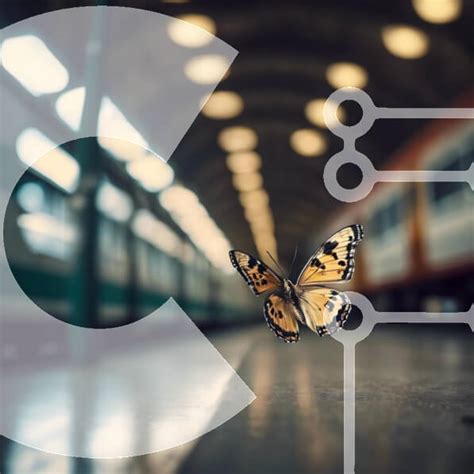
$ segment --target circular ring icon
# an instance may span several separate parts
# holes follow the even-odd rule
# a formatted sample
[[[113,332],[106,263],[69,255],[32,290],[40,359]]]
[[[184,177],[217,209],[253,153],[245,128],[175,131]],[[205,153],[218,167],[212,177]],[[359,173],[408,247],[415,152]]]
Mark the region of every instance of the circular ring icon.
[[[376,174],[377,172],[368,158],[357,150],[344,150],[336,154],[329,159],[325,167],[323,177],[325,185],[329,192],[338,200],[346,202],[354,202],[362,199],[370,193],[376,181]],[[356,165],[360,169],[362,176],[361,182],[355,188],[349,189],[345,188],[338,183],[337,172],[344,164],[351,164]]]
[[[374,309],[369,299],[360,293],[348,291],[347,294],[351,301],[353,306],[357,306],[361,312],[362,316],[361,324],[355,329],[349,330],[343,328],[339,331],[331,335],[334,339],[343,344],[355,345],[370,335],[377,321],[374,313]]]
[[[370,96],[365,92],[357,88],[351,87],[346,87],[337,90],[330,95],[327,100],[324,107],[323,113],[326,124],[332,133],[346,141],[354,141],[368,132],[372,126],[377,117],[376,112],[376,108]],[[337,115],[337,110],[339,105],[347,101],[354,101],[362,108],[362,116],[359,122],[353,125],[346,125],[341,123]]]

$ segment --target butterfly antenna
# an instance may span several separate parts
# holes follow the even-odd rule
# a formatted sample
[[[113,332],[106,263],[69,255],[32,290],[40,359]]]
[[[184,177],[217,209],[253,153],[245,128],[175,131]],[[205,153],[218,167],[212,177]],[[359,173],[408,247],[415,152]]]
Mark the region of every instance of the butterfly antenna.
[[[296,259],[298,249],[298,245],[297,247],[296,245],[294,253],[290,267],[289,274],[288,272],[288,277],[290,276]]]
[[[273,257],[269,251],[265,252],[268,254],[271,259],[275,264],[278,268],[283,275],[284,273],[284,272],[280,265],[278,263]]]

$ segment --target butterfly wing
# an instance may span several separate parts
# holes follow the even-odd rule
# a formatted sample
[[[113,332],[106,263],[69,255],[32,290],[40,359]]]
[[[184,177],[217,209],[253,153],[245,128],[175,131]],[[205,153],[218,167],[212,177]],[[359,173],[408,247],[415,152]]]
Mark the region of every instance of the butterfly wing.
[[[351,225],[340,230],[330,237],[311,257],[299,276],[296,284],[301,286],[312,285],[322,282],[332,282],[350,280],[354,271],[354,256],[356,247],[363,237],[363,228],[359,225]]]
[[[329,288],[314,286],[310,288],[302,289],[299,298],[300,304],[304,317],[306,325],[320,336],[333,333],[343,326],[348,317],[351,307],[350,300],[346,294]]]
[[[277,293],[273,293],[266,298],[264,305],[264,313],[265,319],[269,327],[275,334],[278,337],[289,343],[296,343],[299,339],[299,331],[295,307],[290,303],[285,300],[282,296]]]
[[[232,265],[237,269],[252,291],[257,296],[270,290],[275,291],[281,286],[282,280],[277,274],[261,261],[250,255],[244,252],[236,250],[231,250],[229,254]]]

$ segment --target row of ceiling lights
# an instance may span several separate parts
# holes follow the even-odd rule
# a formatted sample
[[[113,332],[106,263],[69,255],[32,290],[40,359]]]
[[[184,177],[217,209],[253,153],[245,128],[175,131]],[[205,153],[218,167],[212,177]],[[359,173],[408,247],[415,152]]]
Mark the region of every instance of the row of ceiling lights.
[[[255,131],[247,127],[240,126],[224,128],[218,136],[218,144],[228,153],[227,164],[233,175],[232,182],[238,193],[258,251],[263,258],[268,250],[276,256],[277,252],[273,218],[269,204],[269,197],[263,187],[263,179],[259,171],[261,164],[261,158],[254,150],[259,140]],[[381,33],[383,45],[392,55],[406,59],[416,59],[425,55],[429,48],[429,38],[423,31],[407,25],[391,25],[383,28]],[[185,15],[171,22],[169,28],[169,36],[176,43],[184,47],[199,48],[212,41],[217,29],[214,21],[205,15]],[[218,91],[208,97],[201,112],[209,118],[218,120],[235,118],[243,112],[245,102],[235,91]],[[329,84],[336,89],[349,86],[361,88],[365,87],[368,81],[368,73],[362,66],[349,62],[332,63],[327,67],[326,78]],[[188,78],[198,83],[209,83],[225,75],[226,65],[224,59],[214,55],[196,57],[185,69]],[[414,0],[413,5],[417,13],[425,20],[435,22],[451,21],[459,15],[461,2],[457,0]],[[310,157],[324,154],[327,148],[325,136],[318,129],[305,128],[294,131],[290,136],[290,144],[294,151],[303,156]],[[308,102],[305,107],[305,116],[310,123],[320,128],[326,127],[323,111],[327,99],[317,98]],[[334,114],[340,122],[344,122],[347,113],[340,105]],[[187,23],[191,23],[203,29],[190,29]],[[327,102],[328,108],[333,104]]]
[[[460,15],[462,11],[462,0],[412,0],[412,7],[420,18],[429,23],[440,24],[448,23],[456,20]],[[162,0],[162,3],[170,3],[181,4],[190,3],[190,0]],[[213,29],[215,35],[215,25],[212,21],[207,23],[208,29]],[[203,25],[202,27],[206,29]]]
[[[382,39],[385,46],[391,53],[402,58],[411,59],[420,57],[427,53],[429,45],[429,38],[421,31],[407,25],[392,25],[385,27],[382,31]],[[234,118],[242,113],[244,106],[243,99],[234,91],[218,91],[210,96],[202,109],[202,113],[206,116],[213,119],[227,119]],[[368,73],[362,66],[349,62],[339,62],[328,65],[326,72],[326,78],[329,84],[336,89],[349,86],[361,88],[365,87],[368,82]],[[322,155],[327,149],[326,139],[322,133],[314,129],[307,128],[294,131],[290,137],[290,143],[295,152],[308,157]],[[223,59],[220,63],[217,55],[195,56],[194,61],[202,66],[203,72],[187,70],[189,78],[201,83],[205,75],[209,82],[223,76],[226,65]],[[202,46],[202,42],[196,42],[196,31],[202,31],[191,28],[180,20],[173,20],[170,25],[171,36],[173,40],[184,46],[193,47]],[[309,122],[321,128],[326,128],[323,116],[324,98],[318,98],[308,102],[305,107],[305,115]],[[207,29],[213,34],[216,30],[215,25],[211,19],[202,15],[184,15],[181,19]],[[344,121],[346,113],[340,106],[337,111],[338,120]]]
[[[146,189],[149,178],[144,177],[150,172],[154,177],[154,186],[158,185],[157,180],[161,180],[159,199],[161,205],[214,266],[226,272],[230,271],[227,254],[231,245],[193,192],[181,185],[172,185],[173,177],[172,169],[160,159],[146,152],[139,154],[142,148],[124,141],[115,139],[102,139],[101,144],[119,160],[125,160],[128,173]],[[111,219],[125,223],[132,217],[131,225],[134,232],[140,237],[172,256],[189,262],[190,251],[182,252],[186,244],[167,225],[160,221],[151,213],[143,209],[134,212],[132,200],[128,195],[106,180],[99,184],[96,201],[97,209]],[[76,160],[37,129],[28,128],[20,133],[16,145],[19,158],[41,176],[70,194],[77,189],[80,173],[80,168]],[[36,234],[47,234],[51,218],[34,211],[31,218],[22,218],[21,225]],[[57,238],[64,237],[63,233],[58,233]],[[127,152],[131,153],[126,160],[125,156]]]
[[[389,52],[398,57],[405,59],[414,59],[422,57],[429,51],[429,37],[421,30],[408,25],[390,25],[383,28],[381,32],[382,43]],[[207,16],[195,14],[189,14],[172,21],[169,26],[169,34],[172,40],[185,47],[198,48],[213,40],[213,36],[217,30],[215,22]],[[462,0],[413,0],[413,6],[418,15],[427,21],[438,23],[453,21],[459,16],[462,8]],[[368,73],[362,66],[349,62],[341,62],[328,65],[326,72],[326,78],[329,84],[336,89],[349,86],[361,88],[365,87],[368,81]],[[243,100],[237,93],[230,91],[219,91],[211,96],[202,110],[203,114],[210,118],[217,119],[229,119],[240,115],[243,109]],[[326,139],[322,133],[313,129],[307,128],[294,131],[290,137],[290,143],[294,151],[304,156],[315,156],[323,154],[327,148]],[[311,100],[305,107],[305,115],[312,124],[322,128],[326,127],[322,114],[325,98]],[[209,81],[223,76],[224,64],[219,64],[215,56],[197,56],[195,61],[204,63]],[[340,106],[337,112],[339,121],[344,121],[346,113]],[[191,74],[187,76],[196,82],[200,82],[202,78],[200,74]],[[204,30],[190,28],[186,23],[191,23]]]
[[[69,81],[68,72],[40,39],[31,34],[5,40],[2,44],[2,64],[34,97],[63,90]],[[268,196],[262,187],[263,179],[258,172],[260,159],[256,153],[239,151],[228,156],[228,165],[234,173],[233,182],[240,194],[242,204],[255,235],[261,235],[259,249],[271,249],[276,255],[276,245],[273,234],[273,221],[268,203]],[[120,159],[128,161],[127,170],[146,190],[155,191],[167,186],[173,181],[173,172],[169,166],[145,153],[139,157],[130,158],[130,150],[125,151],[123,142],[118,146],[104,142],[104,146]],[[406,25],[391,25],[382,29],[382,40],[387,50],[399,57],[412,59],[423,56],[429,49],[429,38],[421,31]],[[193,23],[207,31],[191,28],[185,22],[176,20],[170,24],[170,38],[183,46],[195,48],[200,47],[212,40],[216,30],[214,21],[202,15],[187,15],[181,19]],[[207,84],[223,77],[228,69],[228,62],[219,55],[198,55],[190,60],[185,67],[185,74],[194,82]],[[412,0],[415,11],[425,20],[434,23],[444,23],[455,20],[461,14],[462,0]],[[211,95],[202,112],[209,117],[219,119],[233,118],[241,113],[244,105],[240,96],[234,92],[222,91]],[[364,87],[368,80],[367,72],[360,66],[352,63],[338,63],[328,66],[326,74],[327,80],[335,88],[349,86]],[[77,88],[66,92],[59,97],[56,106],[57,112],[71,128],[78,130],[85,96],[85,88]],[[38,172],[56,182],[66,190],[75,188],[79,171],[74,159],[57,148],[56,158],[64,162],[67,173],[54,174],[54,167],[39,162],[35,164]],[[294,132],[289,139],[295,151],[305,156],[313,156],[323,153],[326,147],[324,136],[315,129],[302,129]],[[29,128],[19,139],[17,145],[23,160],[27,163],[31,143],[45,143],[48,139]],[[125,127],[128,134],[135,133],[146,149],[148,145],[109,99],[104,98],[101,109],[103,114],[109,113]],[[306,104],[305,113],[308,120],[316,126],[323,127],[322,110],[323,99],[316,99]],[[247,150],[253,149],[257,142],[257,135],[251,130],[246,128],[246,132],[237,139],[231,134],[222,132],[220,141],[241,142],[243,136],[247,136]],[[338,118],[342,121],[346,113],[339,107]],[[248,174],[240,173],[247,166]],[[111,122],[103,120],[104,125]]]
[[[222,149],[229,153],[226,160],[227,166],[232,174],[232,182],[234,187],[239,194],[239,200],[244,210],[244,215],[249,225],[257,251],[262,258],[266,259],[268,251],[277,259],[277,245],[274,231],[275,227],[268,194],[263,185],[263,178],[260,171],[262,163],[261,157],[255,150],[258,143],[258,137],[252,129],[241,126],[227,128],[221,131],[218,137],[218,142]]]
[[[167,199],[159,199],[162,205],[212,264],[224,271],[229,271],[228,253],[230,244],[193,192],[180,185],[172,185],[175,173],[169,165],[149,151],[150,145],[109,97],[103,97],[100,106],[97,131],[99,144],[125,165],[127,171],[146,191],[166,193]],[[35,97],[62,91],[70,81],[68,71],[41,39],[33,35],[24,35],[5,39],[2,44],[2,66],[14,77]],[[80,175],[80,167],[75,158],[35,128],[27,128],[18,135],[16,146],[19,159],[41,176],[69,193],[73,193],[77,188]],[[175,257],[182,258],[182,242],[172,230],[148,212],[134,211],[129,197],[110,183],[106,182],[100,185],[97,196],[97,208],[112,219],[126,223],[133,213],[132,227],[141,237]],[[55,107],[58,116],[74,131],[79,131],[86,94],[85,86],[66,90],[56,98]],[[49,220],[34,212],[34,219],[22,218],[22,226],[30,225],[32,232],[38,234],[40,228],[46,233]],[[179,213],[180,199],[193,214]],[[153,237],[147,228],[159,229],[158,236]],[[109,138],[116,136],[122,139]]]

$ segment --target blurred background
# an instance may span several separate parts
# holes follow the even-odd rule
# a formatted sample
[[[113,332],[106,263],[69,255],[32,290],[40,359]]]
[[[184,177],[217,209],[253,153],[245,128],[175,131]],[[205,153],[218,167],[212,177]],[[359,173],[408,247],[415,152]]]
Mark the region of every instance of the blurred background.
[[[31,150],[56,148],[28,168],[11,195],[3,228],[8,265],[24,292],[50,315],[78,326],[106,328],[129,324],[151,313],[172,296],[233,366],[258,397],[255,402],[235,418],[198,441],[169,452],[124,460],[94,461],[71,459],[43,453],[2,438],[0,469],[1,473],[203,472],[342,472],[342,348],[336,341],[317,338],[304,330],[302,343],[291,347],[276,341],[263,323],[260,300],[253,297],[226,257],[232,247],[266,258],[267,250],[288,270],[296,247],[298,251],[292,274],[294,278],[317,246],[345,224],[364,224],[366,237],[357,250],[355,278],[345,288],[365,293],[378,311],[467,311],[472,305],[474,238],[473,195],[468,183],[379,183],[364,200],[349,205],[332,198],[321,179],[326,161],[342,148],[342,142],[325,128],[321,107],[334,90],[347,86],[361,87],[380,107],[474,107],[473,54],[474,2],[461,0],[365,1],[235,2],[170,0],[166,1],[123,0],[106,5],[139,8],[178,17],[212,33],[238,50],[239,54],[166,165],[147,151],[149,124],[140,122],[140,108],[153,102],[155,90],[141,90],[131,110],[110,97],[101,97],[94,111],[86,110],[86,88],[72,85],[63,77],[69,66],[59,44],[46,44],[32,31],[28,37],[3,38],[1,54],[18,60],[2,62],[7,74],[3,94],[33,114],[46,113],[55,130],[27,127],[19,131],[15,145],[1,143],[2,159],[30,163]],[[474,375],[472,334],[466,325],[392,325],[376,329],[357,351],[356,463],[362,472],[471,473],[474,469]],[[421,170],[467,170],[472,164],[474,153],[474,125],[467,120],[379,120],[356,144],[378,169]],[[118,140],[89,138],[57,144],[53,140],[56,128],[80,129],[81,117],[95,113],[99,131],[112,122],[142,138],[142,147]],[[64,8],[99,5],[89,1],[2,1],[1,28],[38,14]],[[60,361],[71,349],[52,340],[48,347],[29,347],[27,352],[6,343],[1,349],[9,364],[25,364],[42,357]],[[209,37],[192,34],[170,20],[169,40],[197,55]],[[213,82],[223,68],[214,57],[185,70],[188,79],[198,85]],[[345,164],[337,175],[342,186],[352,189],[362,180],[359,167]],[[336,110],[341,123],[354,124],[362,117],[359,105],[347,102]],[[21,58],[33,51],[41,61],[21,65]],[[355,327],[361,316],[355,308],[348,323]],[[16,315],[6,315],[14,325]]]

